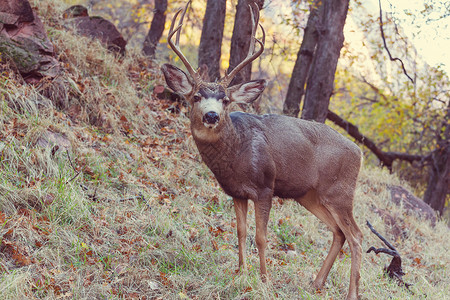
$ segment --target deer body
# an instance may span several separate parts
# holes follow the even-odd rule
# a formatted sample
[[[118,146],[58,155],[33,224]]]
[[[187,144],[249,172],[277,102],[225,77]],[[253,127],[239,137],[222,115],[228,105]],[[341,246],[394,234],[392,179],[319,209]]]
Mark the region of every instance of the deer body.
[[[178,26],[174,29],[174,22],[181,10],[177,12],[170,28],[168,42],[187,68],[189,75],[177,67],[167,64],[161,67],[167,84],[171,89],[184,96],[191,106],[190,113],[191,132],[203,160],[213,173],[225,192],[233,198],[236,215],[239,250],[239,268],[245,270],[248,199],[254,201],[256,228],[255,241],[258,249],[261,275],[265,281],[267,277],[265,254],[267,243],[267,227],[273,197],[292,198],[316,216],[328,226],[333,234],[333,241],[329,252],[313,283],[314,288],[322,288],[330,270],[345,241],[348,241],[352,256],[350,282],[347,299],[358,299],[358,292],[362,251],[361,246],[362,234],[353,217],[353,205],[354,193],[362,159],[362,153],[358,146],[325,124],[280,115],[265,115],[261,116],[239,112],[231,112],[231,103],[250,103],[256,100],[267,86],[265,80],[256,80],[229,87],[230,82],[239,71],[263,52],[264,34],[262,41],[255,38],[259,16],[257,7],[255,19],[252,11],[252,37],[247,58],[230,73],[217,82],[204,82],[198,72],[194,70],[182,53],[178,45],[179,37],[186,6]],[[260,45],[259,51],[255,52],[255,41]],[[177,33],[175,46],[171,38]]]
[[[257,194],[260,189],[271,189],[274,197],[298,199],[302,197],[309,191],[314,189],[323,192],[329,187],[329,178],[336,180],[346,173],[358,174],[361,155],[359,147],[326,125],[289,117],[276,115],[266,115],[260,116],[238,112],[233,112],[222,130],[211,135],[215,136],[214,140],[210,142],[210,137],[205,140],[200,136],[193,134],[196,144],[204,162],[209,167],[224,190],[229,195],[236,198],[258,200]]]

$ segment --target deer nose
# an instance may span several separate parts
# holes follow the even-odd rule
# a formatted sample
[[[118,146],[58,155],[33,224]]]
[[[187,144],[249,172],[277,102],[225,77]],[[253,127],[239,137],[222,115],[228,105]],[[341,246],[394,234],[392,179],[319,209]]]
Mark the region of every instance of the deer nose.
[[[214,124],[218,123],[220,119],[219,115],[215,112],[213,111],[209,111],[211,112],[207,112],[203,117],[203,122],[205,122],[209,124]]]

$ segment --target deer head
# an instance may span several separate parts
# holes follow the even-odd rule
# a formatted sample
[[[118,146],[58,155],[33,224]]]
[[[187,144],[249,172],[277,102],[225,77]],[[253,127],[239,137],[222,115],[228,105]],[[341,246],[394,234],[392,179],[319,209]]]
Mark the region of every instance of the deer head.
[[[191,127],[197,129],[197,131],[213,131],[220,128],[223,120],[227,118],[231,103],[250,103],[256,100],[266,87],[266,80],[255,80],[229,87],[230,83],[240,70],[261,55],[264,49],[265,33],[263,28],[259,23],[259,9],[256,3],[250,7],[252,22],[252,33],[249,51],[245,59],[228,74],[227,74],[216,82],[208,82],[203,80],[199,70],[195,71],[192,66],[183,54],[179,46],[180,34],[185,14],[190,3],[190,0],[185,8],[177,11],[172,21],[168,37],[168,42],[172,49],[179,57],[187,69],[188,74],[173,65],[165,64],[161,68],[168,86],[176,92],[182,95],[191,105],[190,120],[191,118]],[[262,40],[256,39],[255,35],[259,24],[263,33]],[[181,17],[176,28],[174,30],[176,20],[181,12]],[[258,51],[254,51],[256,42],[260,46]],[[176,40],[174,45],[172,39],[176,33]],[[208,132],[209,137],[215,136]]]

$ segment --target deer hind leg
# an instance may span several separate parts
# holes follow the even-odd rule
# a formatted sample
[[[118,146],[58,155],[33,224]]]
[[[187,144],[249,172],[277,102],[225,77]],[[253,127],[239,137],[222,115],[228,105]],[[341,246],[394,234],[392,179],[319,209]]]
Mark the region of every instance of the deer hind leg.
[[[247,218],[248,204],[248,200],[244,200],[233,198],[236,216],[237,224],[238,245],[239,249],[239,271],[243,271],[245,272],[247,268],[245,260],[246,254],[246,247],[247,225]]]
[[[363,237],[362,233],[359,228],[354,219],[351,206],[340,206],[326,205],[328,209],[331,214],[347,240],[349,245],[352,257],[351,258],[351,270],[349,290],[347,297],[347,299],[358,299],[359,287],[360,272],[362,256],[362,246],[361,246]]]
[[[318,200],[318,198],[315,192],[311,191],[306,195],[302,198],[296,199],[296,201],[306,208],[310,212],[327,225],[333,234],[333,238],[331,246],[328,254],[324,261],[322,266],[315,279],[313,283],[313,287],[317,289],[322,288],[325,282],[334,262],[342,247],[345,241],[345,237],[343,233],[335,221],[333,217],[326,207],[321,204]]]

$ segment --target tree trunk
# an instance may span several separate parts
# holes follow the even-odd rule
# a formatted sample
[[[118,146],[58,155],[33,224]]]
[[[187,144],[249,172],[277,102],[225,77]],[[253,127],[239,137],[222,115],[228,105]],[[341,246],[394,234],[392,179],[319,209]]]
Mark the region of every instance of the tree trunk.
[[[224,26],[226,7],[226,0],[208,0],[207,3],[205,14],[203,21],[203,26],[198,55],[198,63],[199,67],[206,65],[208,68],[209,81],[214,81],[220,77],[220,67],[221,49]]]
[[[318,38],[317,47],[308,77],[304,104],[302,114],[302,119],[315,120],[319,122],[325,122],[328,111],[329,101],[333,91],[334,78],[338,60],[344,40],[343,30],[349,5],[349,0],[325,0],[323,3],[323,13],[321,17],[321,21],[318,27]]]
[[[446,127],[442,136],[438,135],[438,141],[437,143],[438,147],[437,151],[432,154],[431,161],[428,185],[424,197],[424,201],[430,205],[434,209],[438,211],[442,215],[447,197],[449,195],[450,175],[450,127],[449,123],[450,115],[450,102],[447,108],[447,112],[442,125]]]
[[[447,149],[442,149],[432,156],[432,164],[430,168],[428,185],[424,197],[424,201],[441,214],[443,213],[448,192],[450,169],[450,158],[449,160],[450,152],[448,146]]]
[[[304,32],[303,38],[292,73],[283,108],[283,114],[294,117],[298,117],[300,110],[300,103],[305,91],[305,85],[310,69],[311,63],[313,59],[318,37],[317,30],[318,19],[320,14],[319,10],[324,11],[318,6],[320,1],[316,1],[311,5],[310,14]]]
[[[154,59],[157,46],[160,39],[163,33],[165,24],[166,17],[165,13],[167,9],[167,0],[155,0],[155,6],[154,15],[151,24],[150,29],[144,41],[143,46],[143,53],[148,56]]]
[[[256,2],[261,10],[265,0],[238,0],[234,25],[231,43],[229,67],[228,72],[229,72],[241,62],[246,56],[248,52],[250,41],[252,28],[252,24],[249,4]],[[249,64],[240,71],[232,81],[230,86],[247,81],[251,80],[251,64]]]

